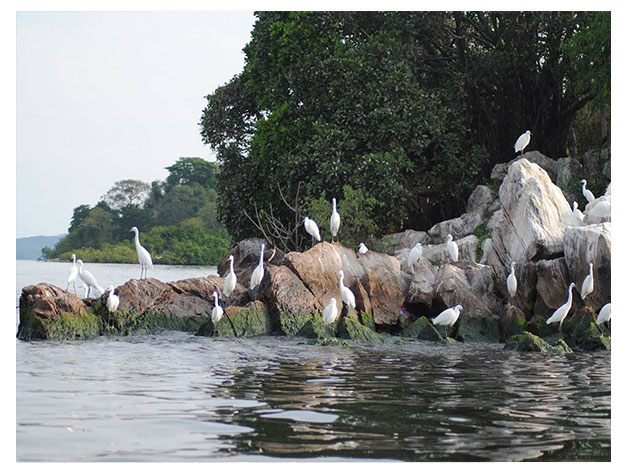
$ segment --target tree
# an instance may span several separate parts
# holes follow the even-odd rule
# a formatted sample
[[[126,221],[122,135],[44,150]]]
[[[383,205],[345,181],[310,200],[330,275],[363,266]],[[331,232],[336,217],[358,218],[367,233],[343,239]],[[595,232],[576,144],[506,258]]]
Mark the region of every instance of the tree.
[[[166,180],[166,184],[170,189],[176,186],[183,185],[188,185],[196,183],[206,188],[215,188],[216,183],[215,176],[215,164],[196,157],[181,157],[172,165],[166,168],[170,173]]]
[[[142,206],[146,200],[151,189],[150,185],[139,180],[127,179],[116,182],[113,186],[102,198],[112,209],[119,210],[128,206]]]

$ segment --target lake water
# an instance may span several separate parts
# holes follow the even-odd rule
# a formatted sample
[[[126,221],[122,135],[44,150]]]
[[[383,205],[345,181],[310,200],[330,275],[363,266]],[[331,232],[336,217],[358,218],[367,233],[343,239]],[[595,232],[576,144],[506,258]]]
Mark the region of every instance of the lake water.
[[[410,342],[400,345],[338,347],[311,345],[298,338],[270,337],[243,339],[217,339],[167,331],[157,335],[99,338],[89,341],[55,342],[17,342],[16,364],[17,378],[17,461],[123,461],[396,460],[415,461],[610,460],[610,353],[551,355],[505,353],[500,345],[457,344],[445,346],[427,342]],[[24,285],[46,281],[65,287],[69,264],[17,261],[17,296]],[[139,265],[87,264],[103,287],[139,277]],[[151,275],[165,281],[215,273],[215,268],[156,266]]]

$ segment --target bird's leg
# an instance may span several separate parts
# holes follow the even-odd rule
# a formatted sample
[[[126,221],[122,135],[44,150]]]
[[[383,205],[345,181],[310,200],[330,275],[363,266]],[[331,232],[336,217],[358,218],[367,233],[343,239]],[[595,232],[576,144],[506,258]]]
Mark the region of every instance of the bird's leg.
[[[148,267],[149,266],[145,265],[144,278],[145,279],[147,279],[147,271]]]
[[[563,318],[560,322],[559,329],[559,335],[560,339],[564,338],[562,336],[562,328]]]
[[[75,280],[73,283],[73,287],[76,295],[78,295],[77,292],[75,284]]]
[[[65,290],[66,290],[66,293],[69,289],[69,287],[70,283],[68,282],[67,286]]]
[[[90,297],[89,296],[90,290],[91,288],[92,287],[88,285],[87,288],[86,298]]]

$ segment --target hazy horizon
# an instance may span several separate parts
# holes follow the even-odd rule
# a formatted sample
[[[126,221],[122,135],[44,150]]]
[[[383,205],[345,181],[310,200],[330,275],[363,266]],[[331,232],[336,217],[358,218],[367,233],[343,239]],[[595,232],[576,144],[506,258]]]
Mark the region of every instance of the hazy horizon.
[[[17,92],[16,237],[58,235],[67,232],[73,209],[82,204],[94,205],[115,181],[130,178],[149,182],[167,177],[166,167],[180,157],[196,156],[211,160],[215,157],[210,148],[202,144],[198,126],[206,95],[241,71],[245,61],[242,49],[249,40],[254,21],[253,12],[18,12],[16,16],[17,34]]]

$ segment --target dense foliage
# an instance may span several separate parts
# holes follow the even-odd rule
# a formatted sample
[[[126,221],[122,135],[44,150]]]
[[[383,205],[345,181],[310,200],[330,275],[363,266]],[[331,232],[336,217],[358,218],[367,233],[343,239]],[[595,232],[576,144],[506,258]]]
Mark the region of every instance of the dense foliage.
[[[142,245],[150,251],[154,263],[204,265],[216,265],[230,247],[230,237],[217,220],[216,197],[215,165],[201,158],[179,158],[175,164],[166,168],[170,173],[165,181],[155,181],[150,185],[137,180],[123,180],[114,184],[99,203],[92,207],[83,204],[75,208],[68,233],[53,250],[45,249],[44,257],[69,259],[72,253],[87,262],[138,262],[130,228],[135,225],[140,229]]]
[[[484,180],[494,164],[514,158],[513,142],[527,128],[533,131],[531,147],[556,158],[566,153],[569,131],[577,112],[593,99],[609,102],[609,14],[582,12],[261,12],[257,16],[250,43],[245,48],[246,61],[243,71],[208,96],[200,124],[203,140],[218,152],[218,214],[236,240],[260,234],[250,216],[267,216],[269,208],[287,227],[295,215],[290,205],[298,194],[305,214],[319,215],[321,229],[329,231],[322,201],[336,196],[342,214],[342,201],[358,200],[369,205],[357,208],[354,214],[343,216],[342,239],[353,244],[368,234],[367,227],[376,232],[391,232],[409,228],[423,229],[436,222],[459,214],[474,186]],[[602,57],[606,73],[589,77]],[[309,245],[305,238],[295,246]]]

